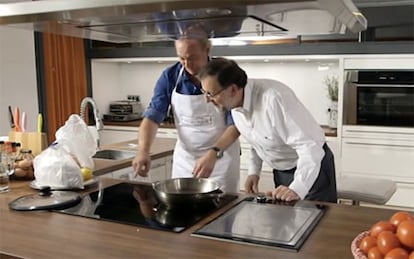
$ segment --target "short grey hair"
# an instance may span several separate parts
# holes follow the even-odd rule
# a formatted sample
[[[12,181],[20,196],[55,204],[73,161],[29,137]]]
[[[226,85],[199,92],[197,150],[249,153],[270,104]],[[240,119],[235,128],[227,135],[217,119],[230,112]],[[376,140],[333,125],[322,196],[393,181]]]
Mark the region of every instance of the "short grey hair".
[[[208,32],[207,28],[206,28],[201,24],[197,23],[189,26],[180,34],[177,40],[197,40],[203,48],[204,47],[211,47],[211,42],[209,39],[211,33]]]

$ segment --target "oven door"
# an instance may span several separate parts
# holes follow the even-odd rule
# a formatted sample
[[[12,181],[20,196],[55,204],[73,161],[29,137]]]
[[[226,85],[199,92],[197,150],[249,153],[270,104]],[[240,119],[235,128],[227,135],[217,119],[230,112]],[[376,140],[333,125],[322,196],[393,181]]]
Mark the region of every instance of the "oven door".
[[[345,73],[344,97],[343,102],[344,107],[343,111],[344,125],[373,126],[398,127],[414,127],[414,71],[398,71],[392,70],[388,71],[364,70],[347,70]]]
[[[357,114],[356,119],[357,125],[385,126],[398,127],[414,127],[414,86],[392,85],[388,86],[368,85],[357,85]]]

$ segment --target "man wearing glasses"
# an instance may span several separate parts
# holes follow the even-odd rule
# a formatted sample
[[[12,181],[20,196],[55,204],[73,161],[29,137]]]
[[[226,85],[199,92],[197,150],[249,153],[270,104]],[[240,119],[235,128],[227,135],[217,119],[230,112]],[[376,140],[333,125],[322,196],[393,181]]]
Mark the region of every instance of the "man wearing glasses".
[[[234,61],[222,58],[211,60],[201,71],[198,76],[202,83],[203,90],[206,94],[208,102],[212,102],[219,107],[231,111],[236,127],[252,146],[248,175],[245,184],[245,188],[248,193],[257,193],[260,173],[263,161],[270,165],[273,169],[275,188],[267,192],[267,195],[279,200],[288,201],[303,199],[333,202],[337,202],[336,180],[333,154],[326,144],[323,130],[305,107],[297,98],[290,88],[278,81],[263,79],[247,79],[246,73]]]
[[[202,67],[208,63],[211,45],[207,34],[195,26],[186,31],[175,43],[176,51],[180,61],[164,70],[157,82],[154,90],[154,94],[150,103],[144,114],[144,118],[139,129],[139,146],[137,154],[132,163],[136,175],[147,176],[151,161],[149,152],[160,123],[165,119],[171,105],[178,136],[173,158],[172,178],[192,177],[208,178],[218,182],[224,192],[239,192],[240,154],[239,133],[233,123],[230,113],[218,110],[212,103],[206,103],[200,83],[196,76]]]

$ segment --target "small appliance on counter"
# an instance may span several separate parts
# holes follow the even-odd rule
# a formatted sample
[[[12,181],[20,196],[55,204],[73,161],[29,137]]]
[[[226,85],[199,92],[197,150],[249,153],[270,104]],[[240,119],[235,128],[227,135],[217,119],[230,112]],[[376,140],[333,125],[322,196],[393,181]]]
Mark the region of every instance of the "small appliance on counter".
[[[143,117],[143,108],[141,102],[136,100],[122,100],[118,101],[115,101],[110,103],[109,113],[108,114],[104,114],[103,119],[106,121],[124,122],[128,121],[132,121],[140,119]]]

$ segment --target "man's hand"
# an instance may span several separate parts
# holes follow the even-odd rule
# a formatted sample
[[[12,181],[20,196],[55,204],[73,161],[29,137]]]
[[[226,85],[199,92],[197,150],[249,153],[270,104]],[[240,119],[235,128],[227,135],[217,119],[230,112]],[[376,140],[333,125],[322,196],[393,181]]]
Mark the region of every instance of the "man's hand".
[[[194,167],[193,172],[194,177],[201,178],[209,178],[214,168],[216,160],[217,160],[215,152],[212,150],[208,150],[202,157],[197,160]]]
[[[300,200],[300,198],[297,193],[288,187],[283,185],[281,185],[271,191],[267,191],[266,194],[266,196],[270,196],[274,199],[276,200],[287,201],[287,202],[291,201]]]
[[[151,165],[151,160],[150,156],[148,152],[141,152],[139,150],[135,158],[133,159],[132,164],[135,173],[135,177],[140,176],[147,177],[147,175]]]
[[[260,180],[259,176],[255,175],[249,175],[246,180],[245,183],[245,192],[251,194],[256,194],[259,192],[258,188],[259,178]]]

